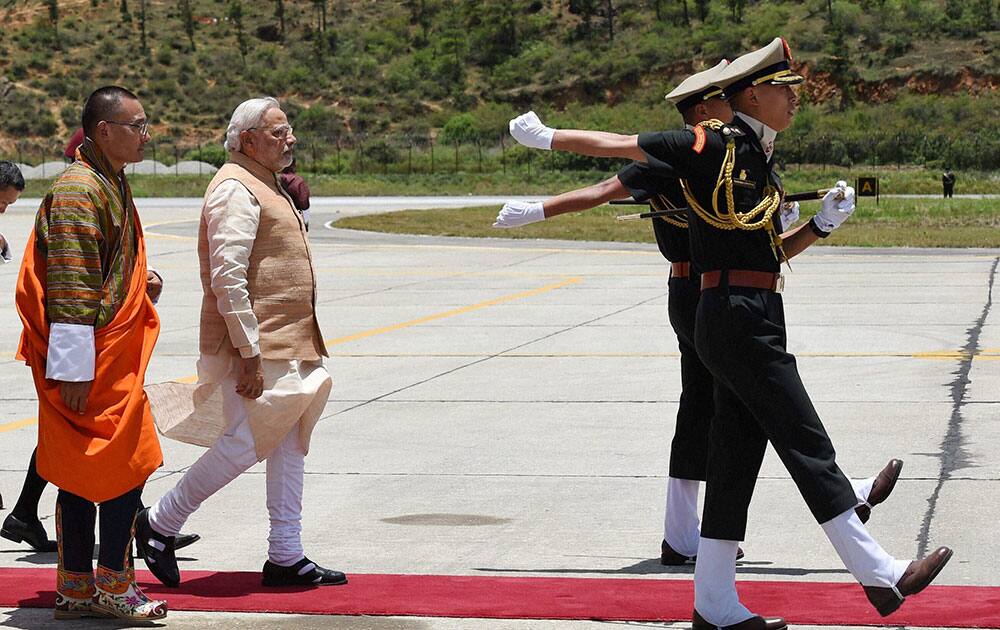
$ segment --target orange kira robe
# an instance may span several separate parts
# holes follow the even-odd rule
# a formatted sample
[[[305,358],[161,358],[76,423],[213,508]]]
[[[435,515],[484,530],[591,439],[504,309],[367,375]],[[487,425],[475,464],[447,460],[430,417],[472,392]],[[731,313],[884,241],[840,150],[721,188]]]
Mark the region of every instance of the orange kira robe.
[[[66,407],[62,400],[58,383],[45,378],[49,328],[45,313],[46,256],[36,245],[34,230],[29,239],[16,287],[16,304],[23,326],[17,357],[31,367],[39,402],[37,468],[42,477],[62,489],[96,503],[116,498],[145,483],[150,474],[162,464],[162,455],[149,404],[143,388],[145,374],[160,328],[159,318],[146,293],[146,256],[144,240],[136,217],[138,249],[127,297],[111,322],[95,331],[95,376],[84,414],[78,414]]]

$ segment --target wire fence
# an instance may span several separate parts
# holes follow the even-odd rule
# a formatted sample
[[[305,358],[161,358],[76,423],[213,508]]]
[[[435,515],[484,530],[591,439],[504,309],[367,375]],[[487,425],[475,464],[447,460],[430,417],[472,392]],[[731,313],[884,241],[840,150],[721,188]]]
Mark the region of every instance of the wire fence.
[[[298,172],[342,174],[422,175],[456,173],[531,173],[546,171],[598,171],[612,173],[622,166],[621,160],[587,157],[561,152],[537,151],[520,146],[505,133],[459,141],[430,136],[357,134],[325,135],[304,133],[299,136],[295,151]],[[875,132],[862,136],[816,134],[797,137],[793,133],[782,137],[776,155],[779,165],[790,169],[800,164],[859,167],[947,166],[988,171],[1000,168],[1000,138],[981,136],[962,138],[945,138],[937,135],[903,134],[892,135]],[[197,140],[156,137],[146,146],[146,162],[138,172],[161,175],[207,175],[224,162],[226,155],[220,140]],[[6,151],[0,149],[0,158],[35,167],[36,177],[55,176],[67,161],[58,140],[45,145],[18,142]]]

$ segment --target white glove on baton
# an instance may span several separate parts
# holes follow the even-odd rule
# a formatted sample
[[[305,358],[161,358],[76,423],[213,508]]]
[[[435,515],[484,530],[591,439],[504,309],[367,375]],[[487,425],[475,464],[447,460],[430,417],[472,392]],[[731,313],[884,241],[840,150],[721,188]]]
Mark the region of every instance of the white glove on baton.
[[[799,220],[800,214],[799,202],[786,202],[782,204],[782,208],[780,214],[781,231],[784,232],[786,231]]]
[[[818,228],[825,232],[830,232],[840,226],[855,210],[855,192],[853,188],[847,185],[845,181],[838,181],[834,188],[830,189],[822,199],[822,207],[813,220]]]
[[[509,130],[512,137],[519,143],[530,148],[550,150],[555,129],[544,125],[532,110],[511,120],[509,124]]]
[[[513,201],[504,204],[499,213],[493,226],[496,228],[509,228],[518,227],[532,223],[543,221],[545,218],[542,202],[533,202]]]

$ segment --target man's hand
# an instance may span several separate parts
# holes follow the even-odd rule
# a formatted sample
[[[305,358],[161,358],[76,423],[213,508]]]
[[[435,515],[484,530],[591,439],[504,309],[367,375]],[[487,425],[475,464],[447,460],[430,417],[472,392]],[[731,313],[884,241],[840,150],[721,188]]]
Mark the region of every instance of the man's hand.
[[[147,270],[147,284],[146,293],[153,303],[156,304],[162,291],[163,285],[162,281],[159,276],[159,275],[152,271]]]
[[[830,189],[822,199],[822,208],[813,219],[817,227],[821,230],[828,233],[840,226],[855,210],[855,192],[853,188],[847,185],[845,181],[838,181],[835,187]]]
[[[794,225],[799,220],[800,214],[799,202],[787,202],[782,204],[780,212],[781,231],[784,232]]]
[[[239,362],[236,392],[240,395],[246,398],[253,399],[260,397],[263,391],[263,375],[260,355],[248,358],[239,357]]]
[[[92,387],[93,381],[70,382],[68,381],[58,381],[60,388],[60,395],[65,405],[71,410],[82,415],[85,411],[90,392]]]
[[[511,120],[509,124],[509,130],[512,137],[519,143],[530,148],[550,150],[555,129],[545,126],[533,111],[529,112]]]
[[[513,201],[504,204],[499,213],[493,226],[496,228],[510,228],[517,227],[544,220],[545,218],[542,202],[531,202]]]

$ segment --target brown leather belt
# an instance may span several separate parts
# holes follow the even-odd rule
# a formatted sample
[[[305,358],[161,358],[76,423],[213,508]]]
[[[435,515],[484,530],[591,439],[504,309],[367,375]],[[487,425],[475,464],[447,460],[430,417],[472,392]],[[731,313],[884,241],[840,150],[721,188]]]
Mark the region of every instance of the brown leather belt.
[[[784,275],[777,273],[743,270],[728,270],[728,286],[763,289],[772,291],[776,293],[782,293],[784,286]],[[704,290],[717,287],[721,284],[722,271],[715,270],[701,273],[701,289]]]
[[[688,278],[690,274],[690,262],[671,262],[671,277],[676,278]]]

